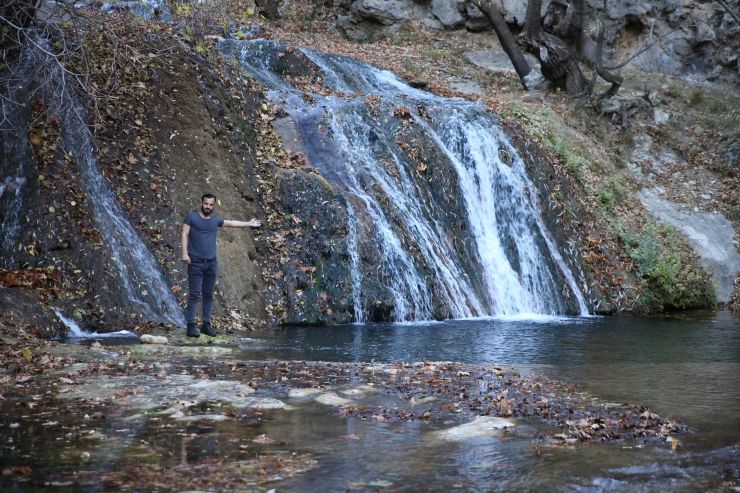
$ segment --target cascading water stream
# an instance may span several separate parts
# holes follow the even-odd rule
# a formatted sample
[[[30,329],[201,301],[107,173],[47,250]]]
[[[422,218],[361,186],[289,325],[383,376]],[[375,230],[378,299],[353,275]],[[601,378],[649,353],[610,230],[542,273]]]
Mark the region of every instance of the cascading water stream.
[[[348,250],[352,265],[352,269],[353,305],[356,307],[362,307],[361,290],[361,279],[359,275],[359,256],[357,244],[357,219],[354,214],[354,207],[348,202],[348,227],[349,231],[348,242]],[[365,318],[362,310],[356,309],[355,317],[355,322],[360,324],[365,322]]]
[[[2,209],[0,213],[0,248],[5,252],[6,262],[9,266],[14,264],[12,257],[14,251],[18,246],[17,240],[24,209],[24,203],[23,196],[29,180],[35,173],[35,164],[30,144],[27,138],[21,138],[22,130],[31,108],[16,104],[7,101],[26,101],[28,89],[22,85],[12,84],[8,79],[3,90],[7,95],[7,100],[2,103],[2,113],[3,121],[0,127],[0,138],[2,138],[0,161],[0,205]]]
[[[350,221],[349,241],[356,319],[361,320],[357,307],[362,305],[362,275],[359,268],[357,237],[372,234],[384,283],[395,301],[392,317],[395,321],[428,320],[436,316],[435,300],[443,305],[447,317],[462,318],[492,315],[561,314],[574,310],[583,315],[588,313],[584,298],[538,213],[537,190],[526,174],[525,166],[495,117],[479,104],[460,99],[447,99],[409,87],[389,72],[346,57],[304,49],[300,50],[321,70],[321,78],[331,90],[343,93],[336,96],[304,95],[271,69],[279,58],[277,45],[264,39],[245,42],[223,41],[221,48],[237,57],[245,68],[269,88],[268,96],[288,113],[302,130],[311,162],[348,198]],[[393,108],[405,107],[413,121],[436,146],[456,173],[458,190],[454,191],[464,202],[471,237],[468,256],[460,255],[458,239],[446,224],[439,203],[435,204],[413,165],[398,144],[392,126]],[[366,94],[376,96],[378,111],[369,116]],[[568,290],[575,296],[575,303],[564,300],[563,292]],[[318,122],[327,132],[316,133]],[[504,162],[500,154],[511,157]]]
[[[119,269],[129,301],[138,307],[147,318],[151,320],[184,326],[185,322],[183,313],[162,275],[160,266],[124,215],[115,196],[107,185],[95,159],[89,132],[82,118],[82,108],[73,101],[62,113],[64,147],[74,156],[84,181],[86,191],[93,205],[95,222],[103,237],[108,250]],[[68,94],[71,101],[73,96]]]
[[[138,336],[133,332],[126,330],[116,331],[118,332],[102,333],[103,334],[97,332],[91,333],[84,331],[75,321],[64,316],[59,310],[55,308],[54,311],[67,330],[67,337],[70,337],[74,339],[83,339],[106,338],[112,337],[119,338],[123,338],[138,339]],[[118,353],[110,353],[114,355]]]
[[[144,316],[153,321],[185,325],[184,315],[163,277],[159,264],[126,218],[109,186],[101,173],[94,156],[92,139],[84,118],[84,109],[78,102],[72,89],[66,83],[61,68],[51,60],[47,60],[50,73],[45,75],[56,85],[55,90],[47,91],[47,97],[51,98],[51,110],[60,117],[65,151],[75,160],[83,180],[86,193],[93,208],[94,221],[104,240],[109,253],[119,270],[129,302],[140,310]],[[28,80],[24,80],[21,86],[31,86],[34,82],[31,78],[33,58],[29,56],[20,60],[16,72],[21,79],[26,75]],[[36,45],[45,46],[49,53],[54,52],[48,45],[48,40],[38,35]],[[26,121],[19,121],[16,129],[24,129]],[[16,106],[22,107],[28,101],[14,101]],[[18,130],[20,141],[28,137],[20,138],[25,132]],[[28,156],[28,162],[33,163],[33,156]],[[8,92],[12,97],[16,92]]]

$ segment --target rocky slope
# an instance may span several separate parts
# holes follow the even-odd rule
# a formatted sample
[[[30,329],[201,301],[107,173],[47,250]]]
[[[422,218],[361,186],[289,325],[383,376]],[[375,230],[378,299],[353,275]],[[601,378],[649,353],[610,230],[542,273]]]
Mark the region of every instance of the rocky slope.
[[[360,44],[336,33],[337,21],[359,3],[330,9],[299,3],[274,27],[241,10],[229,13],[225,20],[246,19],[264,29],[260,35],[295,44],[353,56],[391,70],[437,93],[482,100],[503,117],[511,134],[531,137],[518,139],[521,154],[539,156],[529,171],[541,191],[543,213],[587,280],[585,290],[596,311],[632,313],[713,305],[714,290],[699,262],[708,251],[691,252],[687,241],[670,229],[655,224],[645,209],[647,192],[671,201],[674,209],[726,218],[733,229],[722,233],[729,242],[740,225],[737,150],[740,106],[730,70],[690,65],[686,55],[676,75],[703,73],[715,82],[646,73],[631,65],[622,70],[627,79],[618,99],[629,117],[597,101],[579,105],[555,93],[525,94],[503,60],[494,34],[471,26],[472,10],[465,6],[461,32],[440,25],[432,4],[396,5],[408,18]],[[225,230],[219,234],[220,271],[216,313],[222,316],[234,308],[250,314],[254,321],[320,324],[352,321],[351,277],[347,269],[348,205],[294,145],[282,146],[290,135],[283,115],[265,100],[262,88],[231,63],[221,59],[212,46],[216,31],[191,34],[183,27],[194,21],[187,12],[173,13],[182,24],[155,35],[142,49],[151,54],[114,68],[121,78],[117,97],[90,114],[99,166],[142,240],[158,260],[165,278],[181,301],[187,284],[179,257],[179,229],[183,215],[196,208],[201,193],[213,192],[220,198],[218,213],[227,218],[265,220],[263,231]],[[32,291],[43,305],[55,305],[87,326],[106,330],[147,325],[116,281],[118,268],[102,242],[73,159],[62,144],[60,123],[41,96],[27,109],[28,133],[11,130],[3,138],[19,145],[3,154],[0,200],[5,224],[12,220],[19,228],[0,256],[0,266],[7,269],[0,284],[10,286],[9,275],[23,277],[12,286]],[[649,5],[641,15],[630,11],[608,21],[617,60],[635,45],[619,42],[632,35],[641,41],[666,20],[664,7]],[[736,41],[731,21],[713,7],[706,19],[715,31],[714,41],[691,45],[717,48],[704,58],[714,60]],[[310,79],[310,68],[287,57],[286,74]],[[53,284],[33,284],[31,267],[54,273]],[[36,165],[19,176],[13,175],[18,156],[32,157]],[[727,283],[738,276],[725,272],[719,300],[729,302]],[[675,12],[706,12],[709,5],[677,5]],[[121,23],[121,35],[140,43],[140,32]],[[385,317],[382,284],[379,279],[377,320]],[[104,59],[108,46],[101,40],[93,52]],[[112,75],[101,70],[96,81],[103,88]],[[653,49],[650,56],[658,58],[668,51]],[[232,36],[246,38],[246,32],[233,30]],[[675,226],[686,235],[684,219]],[[634,27],[640,15],[643,28]]]

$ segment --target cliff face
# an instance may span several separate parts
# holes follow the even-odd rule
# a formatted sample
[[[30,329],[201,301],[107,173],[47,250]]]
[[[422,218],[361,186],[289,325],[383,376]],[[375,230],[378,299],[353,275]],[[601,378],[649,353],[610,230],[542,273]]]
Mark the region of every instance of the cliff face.
[[[605,25],[606,59],[605,66],[618,64],[635,54],[645,45],[655,45],[634,59],[631,66],[652,72],[704,80],[736,83],[740,82],[740,26],[726,8],[717,2],[696,2],[692,0],[653,0],[645,1],[623,0],[609,1],[605,12],[603,0],[588,0],[586,4],[588,33],[601,24]],[[373,42],[380,38],[391,36],[404,26],[417,21],[438,30],[479,32],[492,30],[490,24],[472,0],[437,0],[430,2],[403,0],[391,2],[376,2],[372,0],[342,2],[336,30],[356,42]],[[516,31],[523,27],[526,16],[527,2],[522,0],[494,0],[495,4],[508,24]],[[552,32],[566,15],[568,2],[543,0],[541,14],[545,29]],[[736,15],[740,15],[740,3],[736,0],[729,0],[725,3]]]

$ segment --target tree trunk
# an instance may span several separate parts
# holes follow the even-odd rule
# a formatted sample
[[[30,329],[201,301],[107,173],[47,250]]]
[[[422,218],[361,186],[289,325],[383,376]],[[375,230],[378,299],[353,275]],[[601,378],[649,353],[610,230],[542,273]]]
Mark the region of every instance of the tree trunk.
[[[616,95],[623,81],[623,77],[608,72],[603,66],[603,60],[602,55],[605,33],[605,28],[603,21],[597,38],[596,47],[596,70],[599,76],[603,78],[606,81],[612,84],[611,88],[603,95],[608,98]],[[606,0],[604,0],[604,14],[606,11]]]
[[[540,21],[540,16],[542,0],[529,0],[527,7],[525,30],[519,37],[519,43],[530,53],[537,57],[541,64],[542,75],[571,96],[582,96],[588,91],[589,83],[581,71],[577,61],[563,41],[558,38],[543,31]],[[577,23],[579,19],[573,18],[572,23]]]
[[[600,77],[613,85],[603,96],[610,97],[616,95],[623,81],[622,77],[608,72],[603,65],[604,24],[606,20],[607,1],[604,0],[603,15],[596,42],[585,32],[586,9],[585,0],[570,0],[565,18],[557,28],[555,32],[562,38],[571,41],[578,51],[582,58],[588,60]],[[590,83],[587,93],[592,93],[594,83]]]
[[[478,7],[491,24],[498,37],[505,52],[511,61],[522,83],[526,89],[525,77],[530,73],[531,69],[515,39],[503,17],[491,0],[478,0],[476,3]]]

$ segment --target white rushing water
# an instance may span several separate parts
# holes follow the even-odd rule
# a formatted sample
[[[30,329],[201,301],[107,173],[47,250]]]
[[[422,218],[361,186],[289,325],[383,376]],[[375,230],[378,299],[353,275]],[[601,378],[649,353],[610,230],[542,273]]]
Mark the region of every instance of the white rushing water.
[[[159,264],[138,235],[118,204],[117,198],[108,185],[101,173],[94,155],[89,132],[81,117],[82,109],[76,105],[70,105],[67,111],[63,112],[63,136],[65,147],[74,157],[84,180],[85,190],[93,207],[95,224],[103,237],[111,258],[119,269],[128,300],[140,310],[149,320],[176,324],[180,326],[185,326],[184,313],[163,277]]]
[[[355,312],[354,316],[355,322],[360,324],[365,322],[365,315],[362,309],[363,304],[361,296],[361,278],[359,274],[359,256],[357,244],[357,220],[353,206],[348,201],[348,226],[349,230],[348,243],[348,250],[351,262],[353,297],[353,303]]]
[[[32,153],[31,145],[27,138],[18,138],[26,133],[26,123],[31,109],[24,105],[29,97],[28,89],[15,80],[5,79],[1,91],[8,97],[2,106],[0,128],[0,207],[0,246],[5,254],[5,260],[9,265],[13,263],[12,252],[21,246],[17,240],[21,229],[21,222],[25,215],[24,196],[31,196],[33,190],[29,178],[36,175],[36,163]]]
[[[346,57],[304,49],[303,53],[319,68],[325,83],[335,91],[359,95],[354,98],[312,95],[312,103],[272,71],[274,43],[262,39],[249,42],[225,42],[226,49],[237,55],[246,68],[270,89],[269,96],[292,116],[309,140],[319,136],[321,144],[312,160],[348,198],[350,219],[348,247],[352,265],[353,298],[356,308],[366,302],[362,293],[363,278],[358,257],[358,238],[371,236],[379,254],[378,267],[382,272],[382,280],[395,302],[392,316],[395,321],[423,321],[435,317],[434,299],[440,300],[448,317],[463,318],[487,316],[560,315],[569,311],[563,292],[573,292],[580,315],[589,314],[584,297],[539,214],[537,189],[527,175],[525,165],[497,120],[483,105],[460,99],[443,98],[408,86],[392,73]],[[409,107],[411,117],[433,141],[456,171],[459,190],[450,192],[464,199],[468,226],[475,245],[468,245],[474,258],[467,259],[459,253],[452,232],[421,186],[416,172],[393,135],[388,108]],[[369,119],[365,95],[379,96],[378,115]],[[324,138],[313,129],[319,121],[328,128]],[[359,205],[370,223],[359,222]],[[467,275],[476,271],[478,278],[472,281]],[[369,191],[369,183],[382,194]],[[424,106],[424,115],[419,115],[418,106]],[[356,310],[357,321],[364,316]],[[509,156],[504,163],[500,154]]]
[[[66,327],[68,332],[67,336],[72,338],[83,339],[113,337],[139,337],[134,333],[127,330],[123,330],[115,332],[105,333],[100,334],[96,332],[92,333],[84,331],[74,320],[66,317],[57,309],[53,308],[54,311],[58,317]]]
[[[73,89],[65,80],[65,75],[55,62],[49,60],[43,65],[52,72],[46,76],[53,83],[53,87],[47,88],[51,111],[61,117],[62,136],[65,152],[74,159],[79,169],[92,210],[95,225],[103,237],[107,251],[120,273],[120,279],[129,302],[139,310],[144,316],[153,321],[185,325],[184,314],[164,278],[159,264],[134,229],[119,205],[118,200],[101,173],[94,154],[92,137],[85,122],[84,109],[77,99]],[[39,59],[45,56],[43,48],[52,53],[48,40],[37,34],[35,45],[39,47],[34,57],[28,56],[20,61],[17,73],[32,72],[38,68]],[[34,85],[34,80],[26,80],[19,85]],[[12,145],[4,141],[3,146]],[[22,140],[19,135],[15,141]]]

